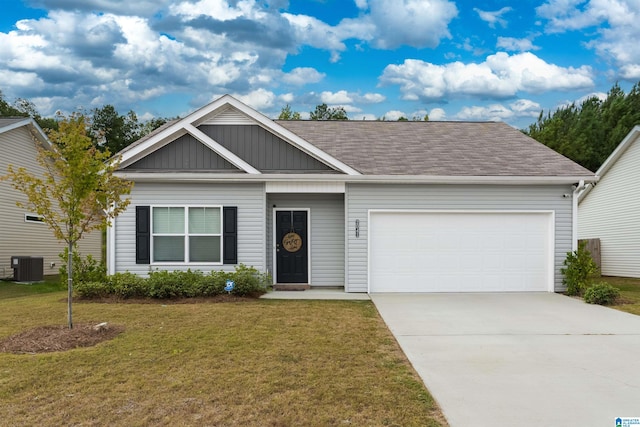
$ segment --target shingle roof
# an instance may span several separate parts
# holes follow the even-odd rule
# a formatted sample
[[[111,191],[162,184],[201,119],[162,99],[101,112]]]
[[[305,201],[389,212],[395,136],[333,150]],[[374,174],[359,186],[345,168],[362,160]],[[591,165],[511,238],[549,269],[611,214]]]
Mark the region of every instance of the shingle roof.
[[[390,122],[384,121],[276,121],[281,125],[322,150],[366,175],[417,175],[442,176],[594,176],[591,172],[505,123],[497,122],[452,122],[430,121],[426,122],[410,121]]]

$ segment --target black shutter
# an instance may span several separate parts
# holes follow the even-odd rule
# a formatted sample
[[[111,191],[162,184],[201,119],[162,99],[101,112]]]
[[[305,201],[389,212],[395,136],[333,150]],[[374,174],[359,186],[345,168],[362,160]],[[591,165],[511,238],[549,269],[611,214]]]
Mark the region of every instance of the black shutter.
[[[237,264],[237,207],[223,207],[223,264]]]
[[[136,206],[136,264],[150,264],[150,206]]]

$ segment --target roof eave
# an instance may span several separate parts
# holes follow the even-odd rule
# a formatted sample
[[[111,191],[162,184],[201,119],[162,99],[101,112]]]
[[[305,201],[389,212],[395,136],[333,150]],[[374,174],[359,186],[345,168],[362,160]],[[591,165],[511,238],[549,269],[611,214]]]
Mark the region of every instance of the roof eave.
[[[233,182],[256,183],[286,181],[294,180],[304,182],[314,182],[323,181],[355,183],[440,184],[474,184],[497,185],[570,185],[580,182],[591,183],[597,180],[596,175],[582,176],[442,176],[420,175],[371,175],[297,174],[263,174],[259,175],[240,173],[194,172],[137,172],[122,170],[115,173],[121,177],[138,182]]]

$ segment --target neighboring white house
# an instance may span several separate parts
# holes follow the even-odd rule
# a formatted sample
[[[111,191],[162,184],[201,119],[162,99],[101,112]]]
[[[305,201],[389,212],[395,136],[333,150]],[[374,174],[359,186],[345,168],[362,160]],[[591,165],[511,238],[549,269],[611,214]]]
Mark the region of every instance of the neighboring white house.
[[[59,255],[64,249],[66,245],[57,241],[50,230],[37,215],[16,206],[16,201],[26,202],[26,197],[12,187],[10,181],[0,181],[0,213],[2,217],[0,224],[0,278],[13,277],[14,272],[11,263],[11,256],[22,256],[43,257],[43,275],[57,274],[60,263]],[[33,174],[42,173],[43,169],[37,161],[37,144],[49,145],[49,143],[43,131],[33,119],[24,117],[16,118],[0,118],[0,175],[6,174],[8,165],[25,168]],[[92,232],[80,241],[80,251],[84,256],[89,254],[101,260],[101,236],[99,232]]]
[[[606,276],[640,277],[640,126],[635,126],[596,172],[599,180],[596,186],[589,185],[580,197],[578,234],[580,239],[600,238],[601,266],[601,273]]]
[[[233,270],[240,262],[271,273],[275,283],[343,287],[348,292],[425,292],[562,291],[561,266],[576,237],[573,225],[577,202],[573,187],[594,180],[596,175],[504,123],[456,122],[319,121],[274,121],[228,95],[149,135],[123,150],[119,175],[135,181],[129,208],[115,220],[107,235],[108,271],[145,275],[154,270]]]

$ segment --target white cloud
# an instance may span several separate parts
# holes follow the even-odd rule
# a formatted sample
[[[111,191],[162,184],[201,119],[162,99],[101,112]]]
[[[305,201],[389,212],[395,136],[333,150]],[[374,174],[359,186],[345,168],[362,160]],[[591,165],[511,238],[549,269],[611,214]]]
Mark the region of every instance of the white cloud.
[[[457,113],[455,117],[460,120],[481,121],[505,121],[513,116],[513,112],[501,104],[492,104],[487,106],[478,106],[464,107]]]
[[[338,105],[339,104],[349,104],[353,103],[352,97],[345,90],[341,90],[335,93],[333,92],[325,91],[320,94],[320,98],[322,103]]]
[[[462,108],[454,117],[459,120],[482,121],[506,121],[510,119],[521,117],[537,117],[541,110],[541,106],[536,102],[525,99],[520,99],[506,106],[502,104],[491,104],[487,106],[474,106]]]
[[[430,122],[431,121],[436,121],[443,120],[447,117],[445,110],[441,108],[434,108],[430,110],[428,114]]]
[[[476,8],[472,9],[479,15],[480,19],[488,23],[491,28],[495,28],[496,24],[500,24],[503,28],[507,27],[507,21],[502,16],[513,9],[510,7],[504,7],[497,11],[484,11],[480,9]]]
[[[451,38],[447,25],[459,14],[454,2],[447,0],[369,0],[370,18],[376,29],[375,39],[373,41],[374,46],[383,49],[393,49],[403,45],[421,48],[438,46],[442,38]]]
[[[316,83],[321,81],[326,75],[317,71],[316,69],[308,67],[300,67],[292,70],[288,73],[285,73],[282,77],[282,79],[285,83],[296,86],[301,86],[310,83]]]
[[[376,93],[366,93],[366,94],[360,97],[359,98],[359,102],[366,103],[370,103],[372,104],[384,102],[387,99],[384,95]]]
[[[322,21],[310,16],[304,15],[296,15],[288,13],[283,13],[283,17],[289,21],[294,31],[296,39],[298,43],[321,49],[325,49],[334,52],[344,51],[346,47],[342,40],[341,36],[334,28]]]
[[[284,94],[280,94],[278,97],[279,100],[288,104],[292,103],[293,102],[295,98],[293,93],[286,93]]]
[[[384,119],[388,121],[396,121],[400,118],[405,117],[403,118],[407,118],[407,115],[402,111],[396,110],[392,110],[387,112],[384,114]]]
[[[587,28],[596,28],[595,35],[586,45],[594,50],[602,57],[606,59],[612,59],[617,69],[614,73],[621,78],[629,80],[636,80],[640,78],[640,25],[640,2],[636,0],[549,0],[536,9],[538,15],[547,20],[546,31],[550,33],[558,33],[568,31],[583,30]]]
[[[235,7],[230,7],[228,0],[199,0],[195,2],[180,2],[170,6],[169,10],[172,14],[179,15],[189,18],[196,18],[202,16],[208,16],[220,21],[226,21],[235,19],[239,17],[251,17],[264,16],[260,10],[254,8],[256,2],[244,0],[238,1]]]
[[[540,93],[549,90],[568,90],[592,87],[594,84],[590,67],[584,66],[579,68],[563,67],[548,63],[531,53],[522,53],[509,56],[507,53],[500,52],[486,58],[484,62],[466,64],[459,62],[437,65],[419,60],[408,59],[399,65],[388,65],[380,78],[381,85],[399,85],[404,100],[438,100],[451,97],[474,96],[493,98],[513,97],[520,92]]]
[[[541,48],[534,45],[531,39],[525,38],[520,39],[516,38],[508,37],[503,37],[499,36],[497,40],[496,47],[502,49],[509,51],[517,51],[522,52],[529,51],[538,50]]]
[[[250,92],[246,94],[234,94],[233,96],[242,102],[246,104],[259,111],[267,110],[274,106],[277,96],[272,92],[261,88]]]

